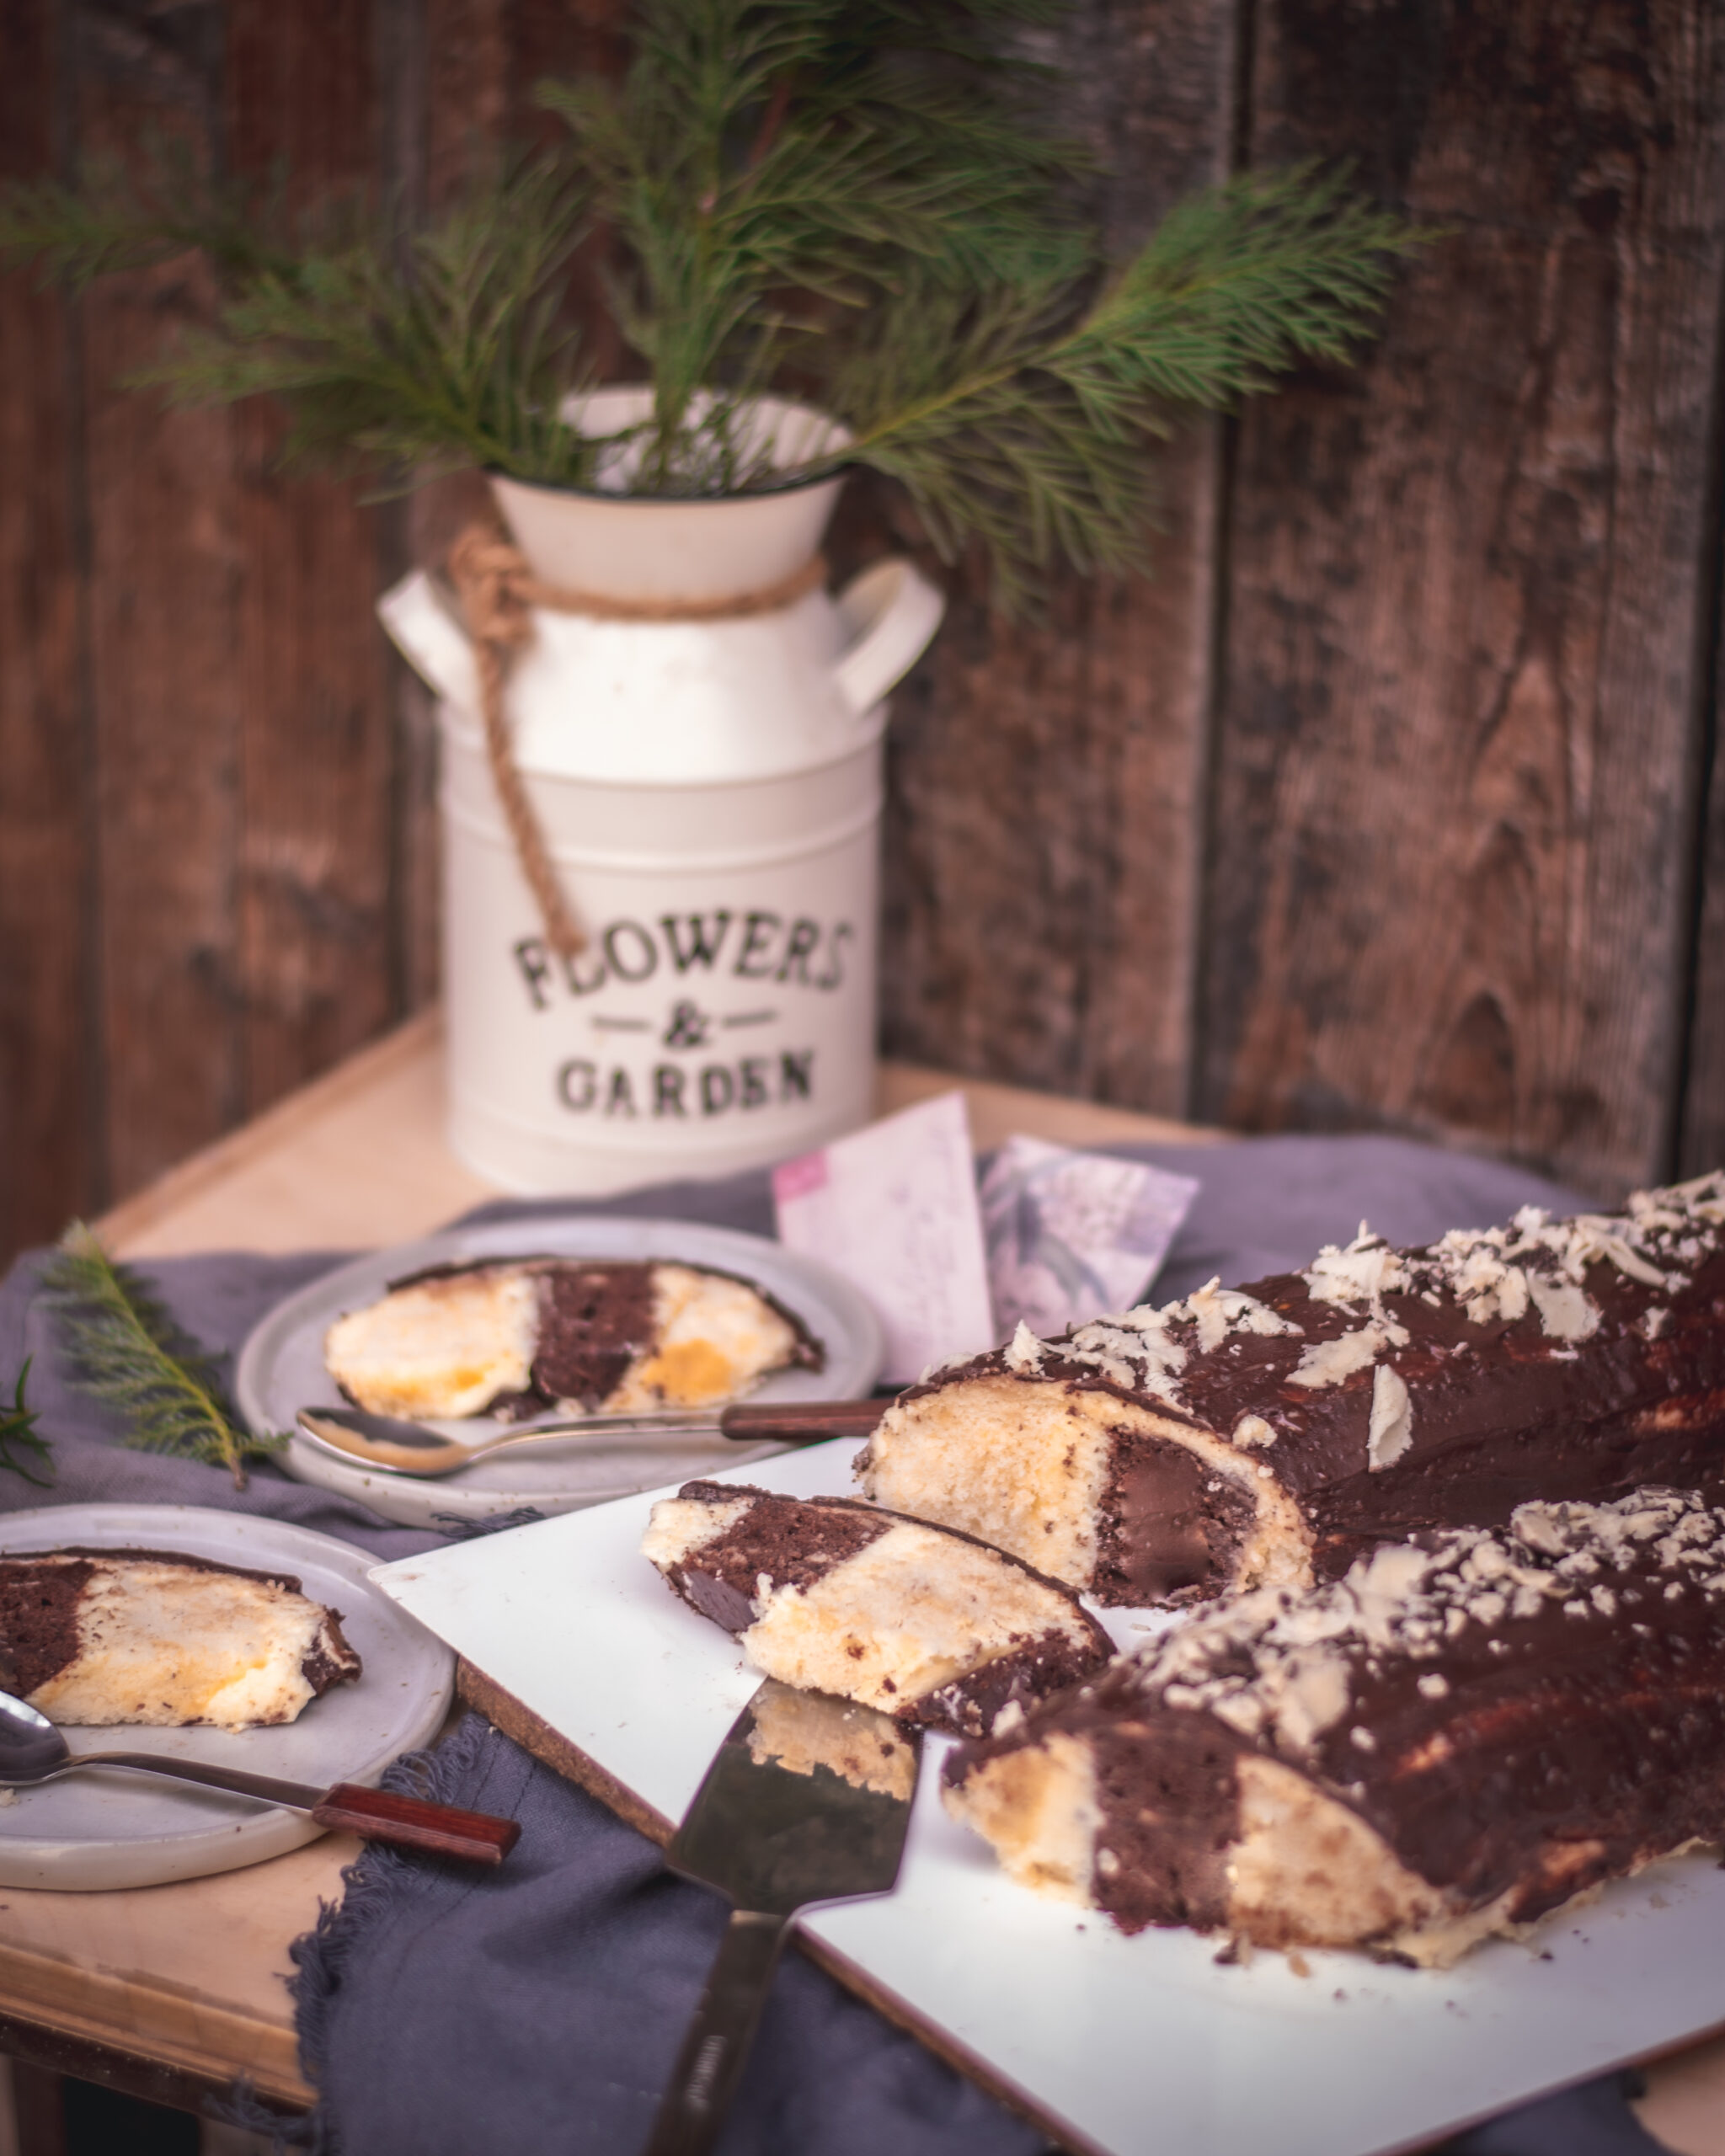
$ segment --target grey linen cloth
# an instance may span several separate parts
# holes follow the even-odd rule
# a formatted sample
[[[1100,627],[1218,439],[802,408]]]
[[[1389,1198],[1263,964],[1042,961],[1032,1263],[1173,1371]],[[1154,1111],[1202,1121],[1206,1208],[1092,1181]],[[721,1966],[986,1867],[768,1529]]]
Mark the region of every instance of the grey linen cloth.
[[[321,2106],[294,2137],[332,2156],[462,2156],[505,2148],[514,2156],[619,2156],[640,2146],[724,1923],[718,1898],[668,1875],[653,1844],[471,1715],[437,1751],[398,1763],[391,1783],[521,1820],[521,1844],[495,1875],[374,1847],[350,1873],[347,1896],[294,1951],[302,2056]],[[1236,1283],[1305,1264],[1322,1243],[1348,1240],[1364,1217],[1395,1244],[1427,1242],[1452,1227],[1499,1221],[1528,1202],[1567,1214],[1590,1201],[1513,1167],[1385,1139],[1284,1137],[1210,1147],[1128,1145],[1102,1150],[1196,1176],[1203,1187],[1154,1289],[1158,1299],[1185,1294],[1215,1274]],[[725,2156],[1029,2156],[1045,2139],[793,1953],[782,1966],[719,2151]],[[414,1553],[438,1541],[259,1466],[242,1493],[222,1470],[124,1450],[110,1417],[68,1383],[38,1289],[39,1254],[23,1258],[0,1289],[0,1385],[30,1356],[29,1396],[55,1445],[57,1481],[45,1492],[0,1475],[0,1511],[78,1502],[200,1504],[264,1513],[342,1537],[387,1558]],[[276,1257],[234,1252],[150,1262],[141,1267],[185,1330],[208,1348],[231,1354],[273,1304],[337,1261],[334,1252]],[[1455,2156],[1642,2156],[1659,2148],[1636,2122],[1616,2075],[1493,2121],[1453,2143]],[[590,1206],[498,1202],[466,1217],[521,1219],[526,1251],[536,1214],[589,1210],[680,1217],[771,1234],[768,1178],[758,1172],[717,1182],[669,1184]]]

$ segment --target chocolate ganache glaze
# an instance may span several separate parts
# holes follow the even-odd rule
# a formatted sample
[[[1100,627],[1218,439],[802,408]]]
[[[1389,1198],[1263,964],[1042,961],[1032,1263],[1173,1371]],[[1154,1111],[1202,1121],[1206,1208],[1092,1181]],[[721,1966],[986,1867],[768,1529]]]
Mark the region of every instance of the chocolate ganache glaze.
[[[1151,1924],[1224,1929],[1265,1945],[1353,1945],[1440,1966],[1488,1932],[1517,1929],[1593,1886],[1725,1829],[1725,1513],[1692,1493],[1646,1489],[1603,1508],[1565,1502],[1520,1507],[1505,1531],[1451,1530],[1362,1557],[1343,1579],[1312,1590],[1265,1589],[1215,1607],[985,1740],[964,1745],[947,1766],[948,1807],[986,1835],[1017,1876],[1104,1908],[1129,1932]]]
[[[1502,1524],[1518,1503],[1545,1497],[1607,1497],[1650,1482],[1725,1494],[1725,1172],[1633,1196],[1622,1214],[1556,1221],[1530,1207],[1505,1228],[1453,1232],[1424,1250],[1394,1251],[1365,1227],[1348,1246],[1326,1248],[1306,1271],[1100,1319],[1049,1342],[1021,1330],[1007,1347],[932,1374],[885,1416],[859,1465],[867,1496],[982,1534],[1111,1604],[1194,1600],[1227,1589],[1336,1575],[1365,1548],[1439,1525]]]

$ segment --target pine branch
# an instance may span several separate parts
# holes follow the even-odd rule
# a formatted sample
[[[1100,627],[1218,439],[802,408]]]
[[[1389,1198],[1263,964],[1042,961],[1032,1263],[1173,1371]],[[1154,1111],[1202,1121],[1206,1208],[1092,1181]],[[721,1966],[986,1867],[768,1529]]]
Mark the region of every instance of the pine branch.
[[[982,10],[852,8],[829,0],[656,0],[639,18],[634,63],[620,92],[593,81],[541,85],[540,99],[567,121],[574,155],[594,187],[596,210],[625,240],[633,264],[615,288],[619,323],[650,366],[656,389],[656,438],[642,462],[642,484],[650,491],[688,492],[688,472],[713,462],[691,439],[690,411],[701,392],[798,367],[807,341],[853,330],[860,315],[900,288],[908,266],[923,280],[975,295],[999,282],[1065,218],[1058,186],[1082,157],[1028,121],[1001,87],[1034,72],[994,60],[991,102],[953,68],[976,72],[981,40],[966,35],[966,13],[1045,20],[1048,5],[1001,5]],[[764,302],[787,291],[803,296],[793,314]],[[932,51],[948,67],[946,77],[921,67]]]
[[[130,1425],[123,1440],[128,1446],[226,1466],[239,1490],[246,1486],[245,1460],[280,1450],[286,1435],[255,1437],[241,1427],[225,1398],[214,1359],[184,1334],[131,1270],[112,1261],[88,1227],[74,1222],[43,1276],[51,1306],[56,1310],[77,1385],[118,1411]]]
[[[1247,173],[1177,205],[1139,254],[1123,269],[1047,363],[1074,384],[1112,382],[1128,393],[1215,409],[1266,389],[1301,356],[1344,362],[1368,330],[1391,286],[1396,261],[1435,236],[1348,195],[1346,168],[1327,173],[1310,163],[1267,173]]]
[[[213,323],[142,376],[185,404],[273,395],[291,414],[286,456],[381,471],[389,488],[466,465],[555,486],[608,482],[615,445],[586,438],[561,419],[565,399],[588,385],[579,345],[560,321],[573,253],[590,220],[613,237],[606,280],[613,316],[653,382],[653,414],[627,437],[631,493],[700,499],[867,465],[906,487],[943,554],[980,545],[1009,607],[1024,601],[1053,560],[1114,571],[1141,563],[1154,452],[1183,410],[1229,410],[1305,359],[1345,362],[1375,320],[1401,257],[1434,237],[1349,195],[1345,173],[1250,173],[1179,204],[1130,261],[1109,264],[1083,195],[1095,176],[1088,155],[1048,124],[1062,77],[1029,57],[1063,0],[640,0],[626,77],[542,84],[539,99],[566,123],[565,144],[478,173],[451,208],[420,229],[348,199],[296,222],[274,196],[216,187],[170,143],[134,184],[116,167],[92,168],[77,187],[0,185],[0,257],[31,258],[75,281],[200,248],[224,295]],[[767,392],[816,402],[847,424],[850,448],[787,472],[748,441],[747,402]]]
[[[25,1386],[33,1358],[27,1357],[17,1377],[10,1408],[0,1405],[0,1468],[16,1473],[36,1487],[50,1487],[55,1480],[51,1443],[35,1428],[37,1413],[26,1405]],[[17,1454],[16,1447],[34,1456],[35,1464],[49,1471],[39,1476]]]
[[[1087,300],[1089,269],[1076,260],[1022,268],[1017,280],[977,304],[911,280],[825,386],[825,402],[854,431],[844,458],[895,477],[910,490],[938,550],[951,559],[967,541],[979,541],[991,558],[1003,606],[1017,611],[1031,595],[1031,578],[1059,555],[1082,571],[1140,566],[1153,451],[1183,409],[1226,410],[1306,357],[1341,360],[1368,331],[1392,279],[1394,260],[1432,237],[1348,195],[1346,174],[1306,168],[1242,176],[1179,205],[1135,258]]]
[[[173,402],[190,405],[270,393],[285,401],[293,417],[285,456],[382,470],[396,480],[477,464],[547,483],[585,483],[592,448],[559,419],[561,401],[583,382],[574,338],[556,323],[561,277],[583,231],[583,201],[566,173],[552,165],[521,161],[496,168],[437,223],[413,235],[382,219],[338,245],[308,248],[286,273],[273,266],[257,275],[223,307],[214,329],[184,338],[175,355],[133,378],[166,387]]]
[[[185,142],[152,133],[142,146],[142,177],[136,177],[115,157],[88,160],[74,186],[45,179],[0,189],[0,264],[35,262],[45,279],[62,279],[77,291],[114,270],[147,268],[192,252],[203,253],[230,289],[262,275],[292,275],[298,256],[281,210],[281,175],[263,189],[216,181],[200,168]],[[319,221],[327,227],[341,222],[348,205],[331,200],[319,211]]]

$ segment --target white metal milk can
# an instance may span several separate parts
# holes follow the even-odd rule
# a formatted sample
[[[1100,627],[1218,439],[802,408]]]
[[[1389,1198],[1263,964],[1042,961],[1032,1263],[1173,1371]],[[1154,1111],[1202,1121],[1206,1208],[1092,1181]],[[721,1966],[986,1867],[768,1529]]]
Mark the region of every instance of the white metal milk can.
[[[878,854],[886,692],[913,664],[939,624],[942,595],[906,562],[871,567],[834,596],[820,584],[773,610],[717,619],[625,620],[536,608],[503,702],[511,748],[561,892],[585,938],[580,952],[558,955],[527,881],[487,759],[474,651],[453,603],[423,571],[409,576],[379,602],[388,632],[441,698],[449,1136],[455,1152],[486,1178],[512,1192],[600,1193],[671,1177],[721,1174],[793,1155],[868,1119],[873,1088]],[[576,492],[493,478],[494,498],[534,578],[605,600],[693,605],[742,598],[793,581],[815,555],[842,478],[756,494],[686,500]],[[587,430],[608,433],[644,416],[647,392],[612,389],[584,400]],[[788,434],[830,421],[763,399],[758,422]]]

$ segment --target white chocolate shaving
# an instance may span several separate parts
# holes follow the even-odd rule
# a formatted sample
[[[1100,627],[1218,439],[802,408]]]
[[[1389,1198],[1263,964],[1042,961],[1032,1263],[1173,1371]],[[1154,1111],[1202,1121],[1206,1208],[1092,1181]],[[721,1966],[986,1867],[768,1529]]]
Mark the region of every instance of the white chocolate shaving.
[[[1365,1304],[1379,1310],[1383,1294],[1409,1285],[1402,1259],[1362,1221],[1355,1240],[1344,1248],[1326,1245],[1311,1269],[1302,1275],[1312,1299],[1348,1307]]]
[[[1527,1286],[1539,1312],[1543,1332],[1548,1337],[1570,1342],[1586,1339],[1597,1331],[1601,1318],[1599,1308],[1577,1283],[1567,1280],[1551,1279],[1534,1273],[1528,1277]]]
[[[1379,1364],[1375,1369],[1367,1444],[1368,1469],[1375,1472],[1389,1467],[1406,1453],[1412,1443],[1413,1416],[1407,1384],[1388,1363]]]
[[[1004,1355],[1007,1367],[1019,1375],[1029,1375],[1040,1370],[1044,1357],[1044,1343],[1030,1330],[1027,1323],[1021,1319]]]
[[[1306,1348],[1286,1382],[1314,1390],[1337,1385],[1373,1363],[1388,1347],[1407,1345],[1409,1337],[1405,1328],[1392,1320],[1383,1317],[1330,1341],[1315,1343]]]

